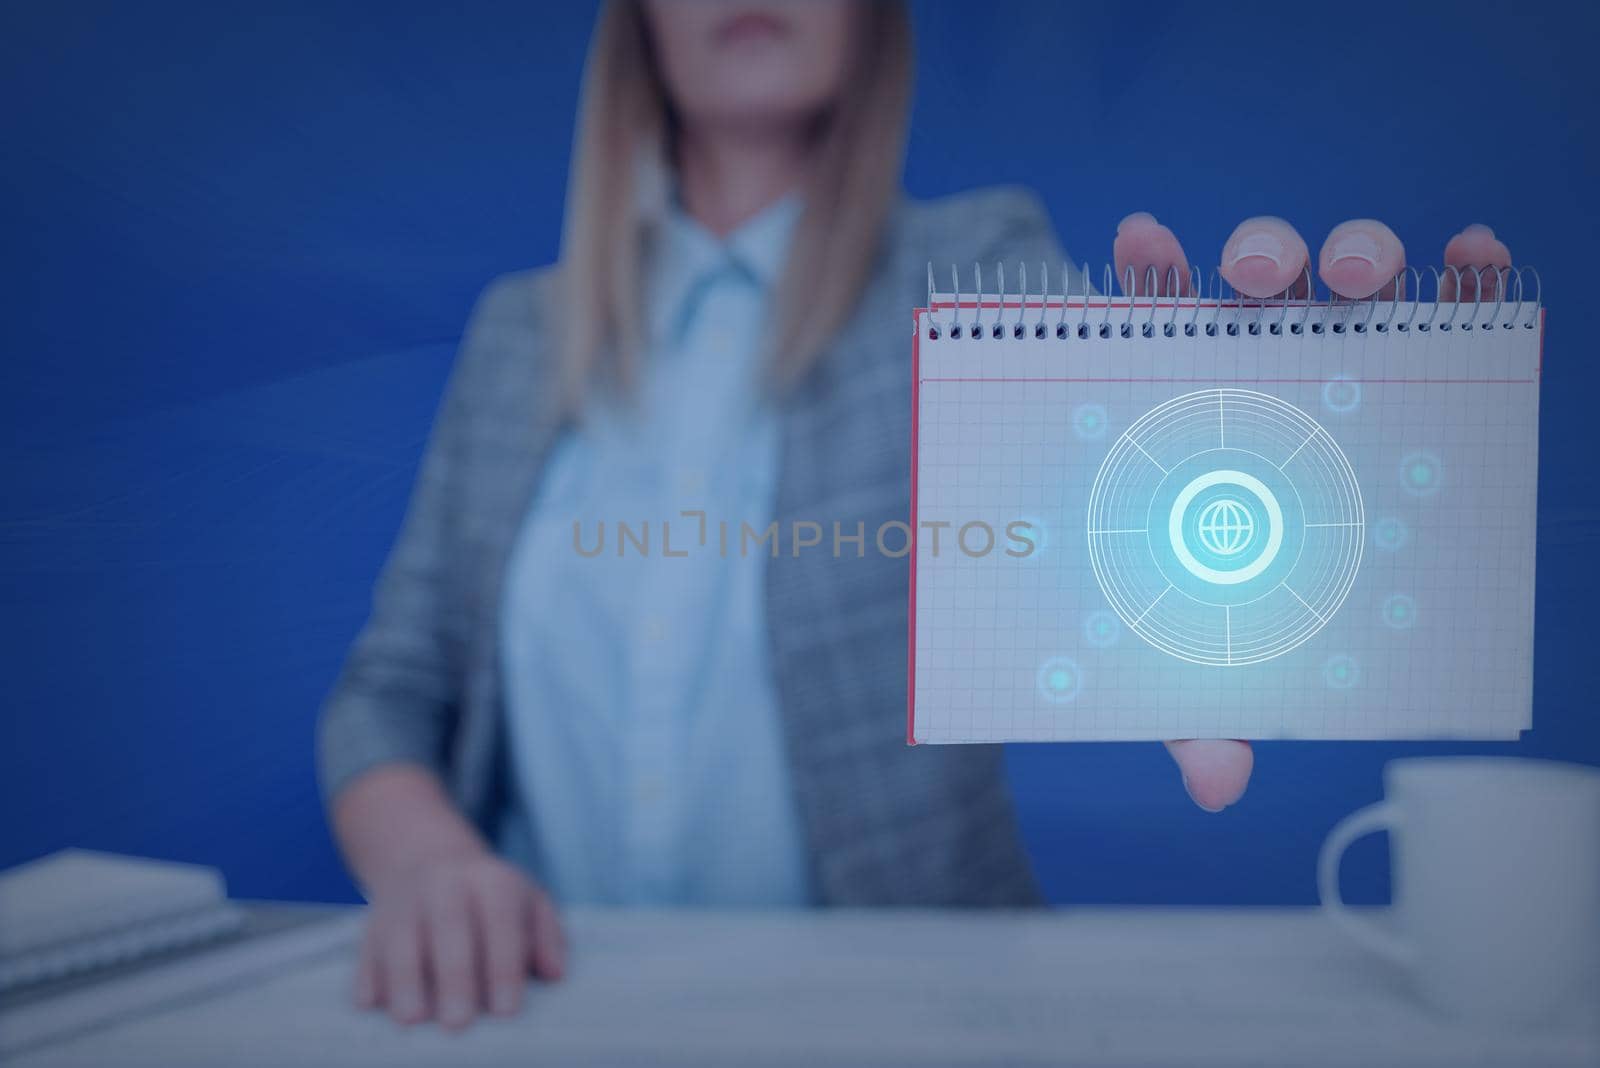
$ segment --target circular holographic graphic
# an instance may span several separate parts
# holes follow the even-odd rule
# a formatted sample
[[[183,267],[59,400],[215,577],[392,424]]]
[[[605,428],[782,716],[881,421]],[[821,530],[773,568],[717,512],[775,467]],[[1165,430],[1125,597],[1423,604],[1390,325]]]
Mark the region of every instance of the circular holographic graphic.
[[[1084,623],[1085,642],[1092,648],[1108,648],[1115,644],[1122,630],[1122,623],[1115,613],[1103,609],[1089,614]]]
[[[1417,452],[1409,454],[1402,459],[1399,471],[1401,482],[1405,489],[1415,495],[1423,497],[1431,496],[1438,491],[1441,479],[1441,465],[1438,458],[1429,453]]]
[[[1403,548],[1409,540],[1409,529],[1401,519],[1392,516],[1379,519],[1373,525],[1373,539],[1376,546],[1381,550],[1393,552]]]
[[[1328,659],[1323,669],[1324,680],[1329,687],[1335,689],[1351,689],[1360,682],[1360,670],[1359,663],[1349,655],[1339,654]]]
[[[1044,662],[1038,671],[1037,680],[1040,693],[1048,701],[1059,704],[1069,703],[1076,698],[1082,687],[1081,673],[1076,663],[1067,657],[1052,657]]]
[[[1103,404],[1087,403],[1079,406],[1073,411],[1073,430],[1079,438],[1085,440],[1099,440],[1104,438],[1108,424],[1107,412]]]
[[[1221,585],[1232,585],[1249,581],[1270,567],[1283,547],[1285,523],[1282,508],[1272,490],[1254,476],[1238,470],[1208,471],[1187,484],[1177,495],[1168,514],[1168,538],[1179,561],[1191,573],[1208,582]],[[1243,566],[1223,566],[1254,543],[1260,548]],[[1227,495],[1213,496],[1197,510],[1192,506],[1198,498],[1221,486]],[[1256,539],[1257,528],[1266,531],[1261,539]],[[1202,562],[1202,555],[1215,558]],[[1259,522],[1254,512],[1261,511]],[[1195,517],[1190,531],[1190,516]]]
[[[1325,383],[1322,390],[1323,405],[1330,411],[1339,414],[1347,414],[1357,409],[1361,401],[1361,383],[1339,375]]]
[[[1303,411],[1270,395],[1238,389],[1207,389],[1173,399],[1147,412],[1113,443],[1096,477],[1089,499],[1087,530],[1091,563],[1103,593],[1124,625],[1154,647],[1188,662],[1224,666],[1258,663],[1289,652],[1321,629],[1343,604],[1361,563],[1366,532],[1362,497],[1349,461],[1333,438]]]
[[[1381,613],[1385,625],[1393,629],[1408,629],[1415,625],[1417,609],[1415,601],[1411,596],[1404,594],[1394,594],[1387,598],[1382,606]]]

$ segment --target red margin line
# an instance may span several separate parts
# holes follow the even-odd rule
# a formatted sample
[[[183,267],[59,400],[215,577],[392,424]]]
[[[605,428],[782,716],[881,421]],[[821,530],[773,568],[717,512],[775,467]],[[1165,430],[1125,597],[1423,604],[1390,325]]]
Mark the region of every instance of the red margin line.
[[[935,301],[927,308],[917,310],[922,311],[965,309],[1022,309],[1037,308],[1045,310],[1060,310],[1064,307],[1074,310],[1093,308],[1118,310],[1125,309],[1151,309],[1164,310],[1165,306],[1146,302],[1130,301],[1125,298],[1112,300],[1109,304],[1103,297],[1088,303],[1073,303],[1065,306],[1058,300],[1042,302],[1032,300],[1022,303],[1015,301],[989,301],[977,302],[964,300],[958,304],[953,301]],[[1183,309],[1197,307],[1203,310],[1214,308],[1264,308],[1268,310],[1285,306],[1255,301],[1223,301],[1209,300],[1196,305],[1186,304],[1178,306]],[[1321,303],[1312,306],[1331,306]],[[1297,308],[1301,305],[1288,305]]]
[[[1320,384],[1326,382],[1326,378],[1246,378],[1226,379],[1213,376],[1184,378],[1168,377],[1045,377],[930,377],[922,381],[933,383],[981,383],[985,382],[1064,383],[1181,383]],[[1491,385],[1536,384],[1537,378],[1513,379],[1369,379],[1347,379],[1351,382],[1371,384],[1470,384]]]
[[[914,309],[913,322],[912,376],[910,435],[910,572],[908,608],[907,745],[916,746],[914,716],[915,702],[916,616],[918,517],[918,452],[920,385],[920,355],[921,319],[926,309]]]

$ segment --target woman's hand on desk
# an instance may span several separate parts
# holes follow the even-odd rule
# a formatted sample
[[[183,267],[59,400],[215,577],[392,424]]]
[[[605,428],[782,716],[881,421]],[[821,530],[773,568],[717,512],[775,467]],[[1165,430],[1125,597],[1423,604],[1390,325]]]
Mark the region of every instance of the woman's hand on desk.
[[[339,839],[366,889],[372,907],[360,951],[353,996],[362,1009],[384,1009],[397,1023],[410,1024],[432,1019],[447,1029],[462,1029],[483,1011],[505,1016],[518,1011],[529,974],[549,981],[561,977],[565,949],[557,913],[549,897],[519,869],[497,858],[455,810],[434,777],[422,768],[398,765],[376,769],[349,784],[334,806]]]
[[[1307,296],[1311,262],[1308,244],[1289,223],[1276,217],[1258,216],[1241,223],[1226,241],[1218,259],[1220,275],[1239,293],[1256,298]],[[1316,274],[1330,290],[1348,299],[1395,296],[1395,279],[1406,265],[1404,244],[1388,226],[1373,219],[1342,222],[1331,231],[1318,253]],[[1193,296],[1189,261],[1176,235],[1147,212],[1136,212],[1119,223],[1113,251],[1119,285],[1126,291],[1130,277],[1135,295]],[[1167,742],[1190,796],[1202,807],[1215,812],[1237,801],[1246,789],[1253,765],[1253,754],[1247,742],[1194,740]],[[1462,269],[1459,276],[1445,274],[1440,299],[1496,299],[1500,275],[1491,270],[1479,275],[1473,269],[1510,267],[1510,252],[1488,227],[1474,223],[1453,236],[1443,250],[1443,264]]]
[[[561,972],[560,930],[555,911],[547,896],[519,870],[486,852],[478,856],[446,858],[422,865],[372,890],[372,914],[363,940],[356,981],[356,1003],[365,1008],[384,1008],[397,1022],[410,1024],[433,1018],[449,1030],[465,1027],[482,1011],[505,1016],[518,1012],[528,974],[554,980]]]

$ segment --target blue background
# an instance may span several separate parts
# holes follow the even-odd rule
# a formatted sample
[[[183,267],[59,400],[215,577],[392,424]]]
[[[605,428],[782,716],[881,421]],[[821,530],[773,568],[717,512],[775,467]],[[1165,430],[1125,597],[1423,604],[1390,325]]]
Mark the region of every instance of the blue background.
[[[214,3],[8,5],[0,20],[0,229],[4,250],[0,415],[4,740],[0,745],[1,866],[71,844],[217,863],[241,896],[347,899],[352,893],[325,832],[311,771],[312,725],[396,526],[453,348],[476,290],[497,272],[550,261],[556,250],[576,91],[592,10],[588,5],[332,3],[252,12]],[[1550,312],[1543,403],[1535,730],[1520,746],[1261,744],[1250,794],[1222,817],[1194,810],[1158,745],[1015,746],[1008,755],[1030,842],[1049,892],[1061,901],[1310,902],[1316,845],[1340,815],[1379,796],[1381,764],[1395,755],[1473,748],[1600,762],[1600,728],[1591,694],[1593,608],[1600,601],[1593,431],[1597,153],[1595,15],[1503,3],[1329,8],[1148,3],[917,6],[921,63],[906,183],[919,196],[1008,181],[1039,189],[1074,255],[1102,262],[1123,214],[1148,209],[1179,230],[1196,262],[1211,264],[1232,225],[1254,212],[1285,215],[1316,245],[1337,220],[1370,214],[1391,222],[1418,263],[1437,263],[1447,236],[1469,221],[1486,221],[1543,275]],[[1358,901],[1382,898],[1388,875],[1380,838],[1351,852],[1345,886]]]

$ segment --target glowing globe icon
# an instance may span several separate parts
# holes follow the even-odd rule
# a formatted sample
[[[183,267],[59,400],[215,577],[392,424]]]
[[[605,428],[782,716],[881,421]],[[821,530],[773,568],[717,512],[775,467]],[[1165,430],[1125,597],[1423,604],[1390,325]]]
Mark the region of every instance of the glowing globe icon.
[[[1209,551],[1220,556],[1233,556],[1247,548],[1254,535],[1254,521],[1248,508],[1240,502],[1231,498],[1220,498],[1209,503],[1201,510],[1197,527],[1201,543]]]

